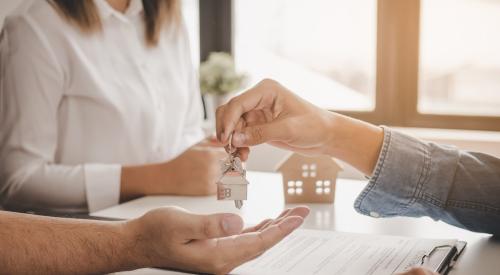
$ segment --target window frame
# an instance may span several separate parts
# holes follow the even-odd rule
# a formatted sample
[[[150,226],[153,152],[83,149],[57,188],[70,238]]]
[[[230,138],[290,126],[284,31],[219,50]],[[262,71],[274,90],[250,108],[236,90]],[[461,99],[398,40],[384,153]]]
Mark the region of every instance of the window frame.
[[[336,112],[376,124],[382,124],[403,127],[411,127],[500,131],[500,116],[496,116],[429,114],[418,112],[419,70],[420,0],[378,0],[377,5],[376,79],[375,108],[371,111],[336,111]],[[233,9],[232,0],[204,0],[199,2],[200,14],[200,57],[203,62],[211,51],[221,51],[232,53],[233,45]]]
[[[200,38],[200,63],[206,60],[211,52],[225,52],[232,53],[233,46],[232,40],[233,28],[232,19],[233,13],[231,0],[199,0],[199,14],[200,18],[199,22]]]

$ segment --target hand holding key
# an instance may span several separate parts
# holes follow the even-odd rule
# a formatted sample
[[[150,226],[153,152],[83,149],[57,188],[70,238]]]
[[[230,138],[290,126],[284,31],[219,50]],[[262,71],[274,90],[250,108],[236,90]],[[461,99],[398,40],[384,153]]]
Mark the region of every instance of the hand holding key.
[[[238,153],[244,160],[248,155],[248,148],[257,144],[266,143],[284,149],[307,155],[329,155],[338,159],[343,160],[367,175],[371,175],[378,158],[384,135],[383,130],[379,127],[332,112],[320,108],[302,99],[276,81],[270,80],[263,80],[251,89],[231,99],[228,103],[218,107],[216,114],[216,131],[218,140],[227,147],[230,144],[238,148]],[[234,137],[229,143],[229,133],[234,133]]]

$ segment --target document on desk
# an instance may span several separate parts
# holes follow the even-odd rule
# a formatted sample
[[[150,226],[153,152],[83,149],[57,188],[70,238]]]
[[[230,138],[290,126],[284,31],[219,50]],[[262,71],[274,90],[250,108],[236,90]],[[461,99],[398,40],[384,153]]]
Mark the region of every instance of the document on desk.
[[[393,236],[371,235],[314,230],[298,229],[281,242],[258,258],[235,269],[231,274],[247,275],[252,274],[314,274],[319,275],[346,274],[367,275],[390,274],[402,272],[413,266],[420,266],[423,256],[430,253],[434,247],[447,246],[454,246],[458,240],[446,239],[425,239]]]

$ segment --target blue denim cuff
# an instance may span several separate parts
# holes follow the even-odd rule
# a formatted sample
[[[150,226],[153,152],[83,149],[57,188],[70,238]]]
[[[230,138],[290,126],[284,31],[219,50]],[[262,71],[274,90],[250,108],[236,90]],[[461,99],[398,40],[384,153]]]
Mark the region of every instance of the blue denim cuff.
[[[430,203],[440,207],[445,205],[455,171],[445,171],[455,169],[457,156],[452,149],[449,154],[440,151],[437,157],[441,166],[432,167],[434,145],[426,143],[412,137],[394,131],[384,126],[384,142],[374,172],[368,184],[355,201],[354,207],[360,213],[374,217],[387,217],[404,215],[409,216],[421,216],[429,210],[422,209],[422,201],[426,204]]]

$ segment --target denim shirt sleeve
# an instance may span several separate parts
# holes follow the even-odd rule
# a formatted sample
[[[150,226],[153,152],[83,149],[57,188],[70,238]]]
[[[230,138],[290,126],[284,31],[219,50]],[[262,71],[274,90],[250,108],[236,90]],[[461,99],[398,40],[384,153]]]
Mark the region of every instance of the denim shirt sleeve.
[[[360,213],[374,217],[381,217],[404,216],[415,217],[428,216],[435,220],[440,220],[459,227],[474,231],[500,235],[500,159],[486,154],[459,150],[453,147],[424,142],[384,127],[384,140],[380,155],[373,174],[368,184],[355,201],[355,209]]]

